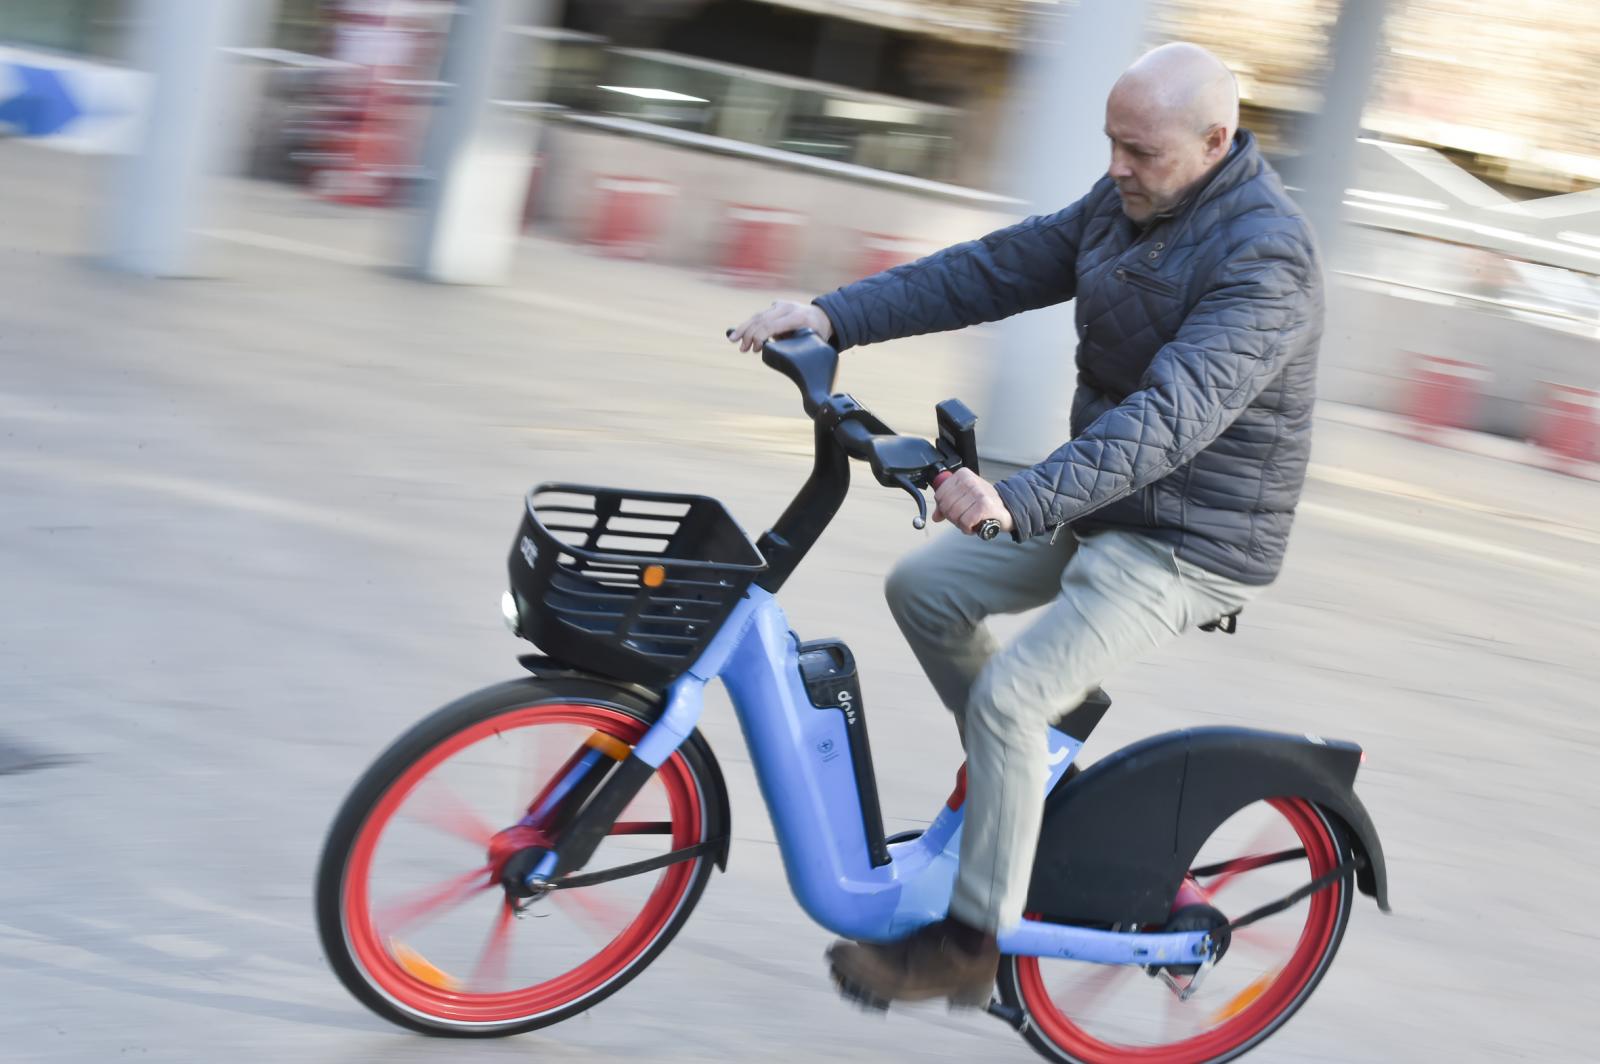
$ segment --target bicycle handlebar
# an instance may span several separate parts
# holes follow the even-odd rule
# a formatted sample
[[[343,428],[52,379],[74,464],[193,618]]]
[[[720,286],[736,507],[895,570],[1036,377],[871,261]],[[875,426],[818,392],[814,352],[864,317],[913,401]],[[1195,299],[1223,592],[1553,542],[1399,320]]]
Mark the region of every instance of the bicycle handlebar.
[[[945,477],[962,468],[978,469],[974,432],[975,416],[957,400],[947,400],[936,407],[940,431],[938,444],[920,437],[900,435],[845,393],[833,392],[839,355],[812,330],[800,330],[781,338],[768,339],[762,346],[763,363],[791,378],[801,392],[805,413],[830,436],[847,457],[868,462],[879,483],[900,488],[912,496],[920,511],[912,526],[924,528],[928,511],[923,489],[934,488]],[[975,531],[983,540],[992,540],[1000,533],[1000,522],[987,518]]]
[[[872,441],[881,433],[875,433],[861,421],[853,419],[837,421],[832,430],[834,437],[850,457],[864,461],[872,461]]]

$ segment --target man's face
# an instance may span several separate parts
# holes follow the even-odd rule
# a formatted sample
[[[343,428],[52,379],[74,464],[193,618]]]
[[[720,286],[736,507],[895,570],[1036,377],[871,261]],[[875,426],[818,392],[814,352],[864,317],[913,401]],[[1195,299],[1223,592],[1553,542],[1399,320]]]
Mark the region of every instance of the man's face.
[[[1105,131],[1111,143],[1111,158],[1108,172],[1117,185],[1125,214],[1139,224],[1174,207],[1227,151],[1227,130],[1218,126],[1202,134],[1173,116],[1163,114],[1132,93],[1113,92],[1107,104]]]

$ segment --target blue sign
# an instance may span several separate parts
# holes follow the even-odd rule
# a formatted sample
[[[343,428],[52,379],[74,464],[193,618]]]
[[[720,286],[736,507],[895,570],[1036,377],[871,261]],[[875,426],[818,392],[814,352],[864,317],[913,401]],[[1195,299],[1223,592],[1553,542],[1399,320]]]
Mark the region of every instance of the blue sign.
[[[13,127],[15,132],[25,136],[42,136],[58,132],[82,113],[65,84],[62,71],[19,64],[8,64],[14,80],[21,83],[20,93],[0,100],[0,125]]]

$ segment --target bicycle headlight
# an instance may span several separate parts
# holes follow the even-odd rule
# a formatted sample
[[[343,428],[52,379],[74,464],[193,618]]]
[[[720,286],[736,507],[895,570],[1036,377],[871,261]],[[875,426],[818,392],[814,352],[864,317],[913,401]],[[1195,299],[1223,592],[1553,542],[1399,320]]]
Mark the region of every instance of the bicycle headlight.
[[[520,637],[520,618],[516,600],[513,594],[508,590],[503,592],[500,604],[502,617],[507,627],[513,635]]]

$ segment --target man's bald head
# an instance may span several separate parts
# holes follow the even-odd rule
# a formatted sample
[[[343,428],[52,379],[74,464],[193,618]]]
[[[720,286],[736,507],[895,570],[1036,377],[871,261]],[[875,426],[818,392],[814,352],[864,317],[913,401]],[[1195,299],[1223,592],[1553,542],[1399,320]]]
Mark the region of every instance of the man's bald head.
[[[1155,116],[1180,124],[1201,135],[1216,126],[1224,126],[1231,134],[1238,126],[1238,94],[1234,75],[1216,56],[1200,46],[1185,42],[1176,42],[1161,46],[1145,54],[1127,69],[1112,89],[1112,100],[1143,110],[1147,109]]]
[[[1180,41],[1158,47],[1140,58],[1118,79],[1107,101],[1106,131],[1113,144],[1110,173],[1122,194],[1125,213],[1142,223],[1175,207],[1225,156],[1238,126],[1238,95],[1234,76],[1218,58],[1200,46]]]

